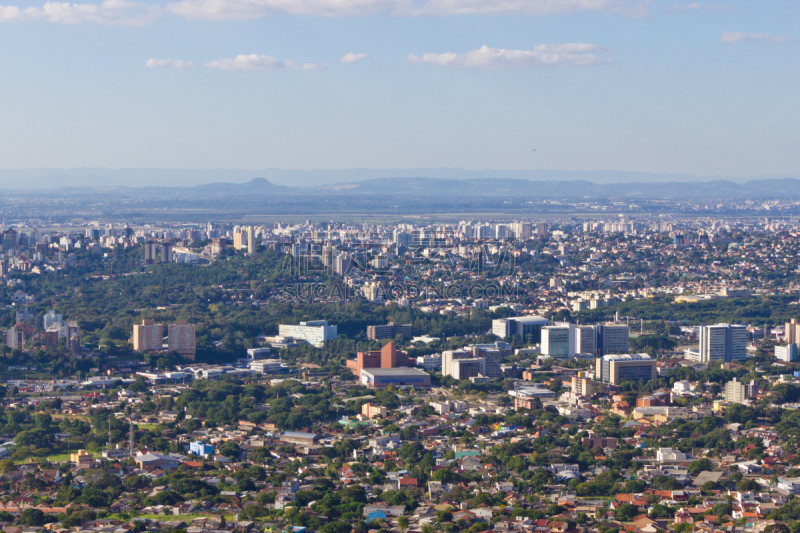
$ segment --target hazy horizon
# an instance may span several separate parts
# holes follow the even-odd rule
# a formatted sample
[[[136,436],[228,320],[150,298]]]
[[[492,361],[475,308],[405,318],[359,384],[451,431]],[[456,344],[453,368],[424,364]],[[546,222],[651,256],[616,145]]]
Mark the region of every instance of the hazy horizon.
[[[112,168],[78,168],[74,169],[48,168],[34,169],[0,169],[0,189],[36,190],[69,187],[191,187],[219,183],[242,184],[256,178],[265,178],[273,184],[290,187],[313,187],[360,182],[375,179],[406,178],[424,178],[462,180],[479,179],[519,179],[531,181],[586,181],[598,184],[629,183],[691,183],[723,180],[735,183],[772,179],[800,179],[799,175],[721,176],[697,176],[688,174],[652,173],[609,170],[584,171],[543,169],[539,170],[515,169],[413,168],[389,169],[311,169],[307,170],[285,169],[250,170],[244,169]]]

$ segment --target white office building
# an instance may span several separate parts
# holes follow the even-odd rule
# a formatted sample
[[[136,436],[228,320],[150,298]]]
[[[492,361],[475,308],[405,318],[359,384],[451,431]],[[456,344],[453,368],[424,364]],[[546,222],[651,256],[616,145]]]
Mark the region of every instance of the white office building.
[[[621,353],[623,354],[629,352],[629,326],[621,324],[609,324],[595,326],[596,332],[596,356],[601,357],[607,354]]]
[[[721,323],[714,325],[700,327],[700,339],[699,362],[706,363],[717,361],[728,362],[745,360],[747,356],[747,333],[746,326]]]
[[[298,325],[287,325],[283,324],[279,325],[279,336],[286,337],[291,337],[297,339],[304,340],[313,346],[319,348],[323,348],[325,340],[331,340],[337,338],[337,325],[329,325],[324,319],[319,321],[308,321],[302,322]]]
[[[561,324],[559,325],[543,327],[541,331],[541,354],[547,357],[563,359],[567,359],[575,356],[576,351],[575,346],[575,326],[572,324]]]
[[[515,335],[519,335],[521,340],[528,343],[537,343],[541,342],[541,328],[549,324],[549,320],[539,316],[528,316],[524,317],[512,317],[501,319],[495,319],[492,323],[492,333],[501,338],[511,337]]]
[[[675,382],[673,386],[672,391],[674,395],[686,395],[692,393],[691,385],[689,381],[685,380],[681,380]]]
[[[575,349],[577,353],[587,354],[594,356],[596,353],[596,329],[592,326],[575,326]]]
[[[793,362],[797,361],[798,357],[798,349],[797,344],[789,344],[782,346],[775,346],[775,354],[776,358],[780,361],[787,362]]]
[[[690,460],[692,458],[691,455],[681,452],[672,448],[659,448],[656,454],[656,458],[657,462],[673,462]]]
[[[255,360],[266,359],[270,358],[271,354],[271,349],[268,347],[260,347],[256,348],[251,348],[247,350],[247,360]]]
[[[262,374],[277,374],[281,373],[282,361],[279,359],[260,359],[256,360],[252,360],[248,362],[248,368],[256,371]]]
[[[442,354],[434,354],[432,355],[424,356],[420,356],[416,358],[416,365],[422,368],[427,371],[440,371],[442,368]]]

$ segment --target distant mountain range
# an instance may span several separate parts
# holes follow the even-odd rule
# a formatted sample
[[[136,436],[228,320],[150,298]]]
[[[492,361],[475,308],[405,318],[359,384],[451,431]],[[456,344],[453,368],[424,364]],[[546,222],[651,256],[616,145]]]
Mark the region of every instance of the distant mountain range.
[[[317,196],[329,198],[371,196],[385,199],[398,198],[428,202],[435,200],[456,203],[462,198],[548,199],[593,197],[626,199],[647,198],[719,198],[742,199],[800,198],[800,179],[792,177],[765,177],[746,180],[711,180],[685,175],[662,175],[605,171],[599,172],[541,171],[536,173],[537,178],[550,175],[550,179],[529,179],[532,171],[470,171],[459,169],[375,170],[329,170],[308,172],[271,170],[256,178],[247,175],[251,171],[142,169],[78,169],[77,173],[69,171],[43,169],[35,172],[0,170],[0,193],[77,196],[97,192],[120,198],[182,198],[209,201],[237,198],[246,203],[256,198],[283,199],[306,199]],[[420,173],[428,170],[440,177],[404,175],[398,173]],[[376,174],[387,174],[375,177],[357,178]]]
[[[194,198],[221,198],[235,196],[248,197],[267,196],[273,197],[318,196],[336,197],[377,196],[385,199],[398,198],[427,200],[434,198],[456,201],[460,198],[478,198],[485,197],[523,199],[545,199],[595,197],[628,199],[647,198],[724,198],[737,199],[800,198],[800,180],[791,178],[750,181],[741,184],[725,180],[698,182],[615,183],[601,184],[585,181],[532,181],[520,179],[472,179],[460,180],[410,177],[395,177],[311,187],[288,187],[274,184],[263,178],[256,178],[244,184],[232,183],[215,183],[186,188],[168,187],[149,187],[138,189],[121,189],[117,192],[140,197],[163,197],[176,196]]]
[[[95,187],[184,187],[220,183],[245,183],[256,177],[262,177],[277,185],[297,187],[315,187],[350,183],[389,178],[422,178],[470,180],[482,179],[519,180],[540,182],[553,181],[586,181],[597,184],[628,183],[715,182],[720,178],[695,176],[688,174],[663,174],[606,170],[599,171],[561,170],[471,170],[456,168],[376,169],[313,170],[285,169],[250,170],[236,169],[121,169],[92,168],[55,169],[0,169],[0,189],[47,189],[90,186]],[[768,179],[800,178],[800,176],[749,176],[724,179],[736,183]]]

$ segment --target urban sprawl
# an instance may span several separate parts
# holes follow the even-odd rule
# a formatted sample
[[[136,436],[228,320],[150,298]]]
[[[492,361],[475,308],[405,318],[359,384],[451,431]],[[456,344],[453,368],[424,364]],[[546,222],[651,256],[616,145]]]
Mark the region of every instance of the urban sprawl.
[[[267,531],[277,533],[800,533],[800,271],[800,224],[796,219],[728,216],[693,218],[631,213],[617,216],[467,220],[456,223],[204,223],[7,222],[2,231],[0,386],[0,527],[9,532]]]

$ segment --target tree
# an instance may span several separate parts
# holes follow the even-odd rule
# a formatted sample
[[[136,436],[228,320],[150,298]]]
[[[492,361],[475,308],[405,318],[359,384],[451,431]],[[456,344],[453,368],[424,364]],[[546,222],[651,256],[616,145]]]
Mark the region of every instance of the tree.
[[[755,480],[747,479],[740,482],[737,486],[739,491],[751,491],[759,489],[759,484]]]
[[[547,506],[546,511],[549,516],[553,516],[558,515],[566,511],[566,508],[558,505],[556,504],[551,504]]]
[[[649,516],[654,519],[665,518],[673,518],[675,514],[675,510],[667,506],[663,505],[659,503],[652,506]]]
[[[435,471],[431,477],[431,479],[435,481],[439,481],[445,483],[451,483],[456,482],[460,480],[460,476],[448,469],[444,468]]]
[[[629,522],[633,520],[638,516],[639,512],[638,508],[632,504],[626,503],[622,503],[615,511],[615,519],[624,522]]]
[[[233,441],[227,441],[219,447],[219,453],[227,457],[232,460],[234,460],[238,458],[241,452],[239,445]]]
[[[719,487],[717,483],[713,481],[707,481],[707,482],[703,484],[700,490],[703,495],[709,495],[713,492],[711,491],[719,490]]]
[[[714,467],[708,459],[701,459],[691,462],[688,468],[689,472],[693,475],[696,476],[704,471],[709,471]]]
[[[398,519],[398,525],[402,530],[408,529],[409,525],[409,521],[408,517],[404,516],[400,516]],[[773,532],[776,533],[784,533],[782,532]]]
[[[790,528],[786,524],[780,523],[775,523],[777,524],[772,524],[768,526],[764,529],[764,533],[791,533]]]
[[[32,508],[26,508],[20,515],[20,524],[28,526],[41,526],[45,524],[45,515],[41,510]]]

